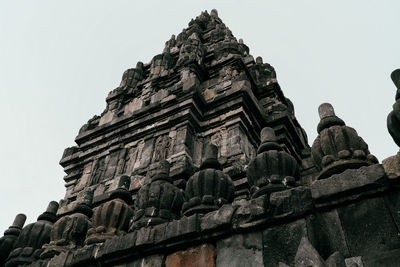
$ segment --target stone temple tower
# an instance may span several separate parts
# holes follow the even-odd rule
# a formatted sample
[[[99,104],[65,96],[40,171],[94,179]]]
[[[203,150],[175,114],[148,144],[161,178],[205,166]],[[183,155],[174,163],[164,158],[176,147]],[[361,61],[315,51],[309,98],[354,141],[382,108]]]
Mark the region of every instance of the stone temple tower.
[[[119,86],[110,92],[106,99],[107,104],[103,113],[90,119],[80,130],[75,140],[76,146],[65,149],[60,164],[64,167],[66,195],[59,203],[53,201],[35,223],[23,227],[25,216],[20,213],[0,241],[0,265],[8,267],[21,266],[149,266],[154,267],[225,266],[399,266],[400,244],[400,153],[379,163],[357,132],[336,115],[332,105],[325,103],[319,107],[320,122],[316,128],[318,135],[310,148],[305,133],[296,119],[292,102],[285,97],[277,81],[275,69],[260,57],[254,58],[242,39],[237,40],[215,11],[203,12],[178,34],[166,42],[163,51],[146,64],[138,62],[135,67],[124,72]],[[388,117],[389,131],[396,143],[400,144],[400,101],[398,92],[393,110]],[[399,91],[400,70],[391,75]]]
[[[107,107],[101,115],[93,117],[80,130],[75,140],[78,145],[66,149],[60,162],[67,174],[64,178],[66,183],[67,193],[57,214],[62,215],[70,212],[79,201],[81,192],[88,188],[94,191],[94,204],[102,202],[114,188],[120,175],[128,175],[131,179],[130,192],[134,195],[145,182],[145,175],[150,165],[162,160],[168,160],[171,165],[170,175],[175,185],[184,186],[187,180],[200,167],[206,144],[215,144],[218,148],[218,159],[222,165],[224,172],[230,175],[235,185],[235,197],[247,197],[250,187],[246,178],[246,167],[255,155],[260,139],[260,132],[263,127],[272,127],[277,137],[278,144],[295,158],[305,176],[310,173],[311,165],[306,163],[311,154],[305,133],[296,119],[291,101],[285,97],[277,81],[274,68],[259,57],[255,60],[242,40],[237,40],[218,16],[214,9],[210,14],[204,12],[189,23],[189,27],[167,41],[162,53],[153,57],[149,64],[138,62],[135,67],[124,72],[120,85],[106,96]]]

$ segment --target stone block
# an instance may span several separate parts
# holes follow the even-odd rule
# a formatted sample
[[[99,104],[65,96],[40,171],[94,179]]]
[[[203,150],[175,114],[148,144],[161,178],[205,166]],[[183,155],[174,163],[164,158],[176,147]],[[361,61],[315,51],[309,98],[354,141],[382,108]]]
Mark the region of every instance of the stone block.
[[[383,198],[381,196],[380,198],[368,199],[342,207],[338,208],[338,212],[348,248],[351,255],[368,256],[379,255],[385,251],[398,248],[400,247],[400,236],[398,235],[398,231]]]
[[[153,232],[151,227],[143,227],[137,230],[137,232],[136,243],[135,241],[136,247],[147,247],[153,244],[154,243],[154,239]]]
[[[65,264],[67,264],[70,253],[71,252],[65,252],[67,253],[62,253],[51,258],[47,265],[47,267],[55,267],[68,266]]]
[[[308,239],[307,237],[303,237],[299,245],[295,258],[295,266],[298,267],[307,267],[311,266],[316,267],[326,267],[324,261],[316,250],[312,245]]]
[[[388,193],[384,195],[385,202],[397,227],[399,230],[400,228],[400,191],[394,191]]]
[[[201,219],[201,223],[200,227],[202,232],[205,231],[212,230],[217,228],[224,227],[224,230],[228,230],[231,228],[230,226],[233,214],[235,210],[235,208],[231,205],[223,205],[221,208],[215,211],[205,214]]]
[[[329,257],[325,262],[327,266],[328,267],[346,267],[345,260],[343,256],[340,252],[336,252],[329,256]]]
[[[96,245],[91,245],[89,246],[85,246],[74,251],[67,266],[81,266],[83,262],[88,262],[93,261],[95,256],[100,248]],[[85,265],[88,266],[93,266],[91,265]]]
[[[204,244],[199,246],[190,248],[186,250],[179,251],[171,254],[166,257],[165,267],[200,267],[198,266],[207,267],[215,267],[215,249],[213,245],[209,244]]]
[[[119,251],[129,249],[135,246],[137,232],[132,232],[121,236],[116,236],[113,238],[107,240],[101,245],[100,246],[97,253],[96,252],[95,258],[101,258],[108,254]]]
[[[389,179],[396,179],[400,177],[400,152],[395,155],[387,158],[382,161],[382,164],[386,174]]]
[[[345,237],[337,210],[334,209],[329,211],[323,212],[317,212],[307,218],[307,223],[310,230],[309,232],[312,237],[309,239],[312,240],[315,248],[319,251],[320,255],[324,258],[328,258],[333,252],[339,251],[345,258],[350,256],[349,250],[348,250]]]
[[[310,212],[313,208],[313,200],[311,194],[311,190],[306,187],[297,187],[292,189],[272,193],[270,196],[270,207],[272,211],[272,215],[279,218],[284,217],[292,217],[301,215],[307,212]]]
[[[194,236],[201,230],[199,229],[200,221],[198,213],[193,215],[188,217],[184,216],[178,220],[174,220],[168,223],[165,232],[165,239],[168,240],[177,240],[175,239],[181,240],[189,236]]]
[[[254,232],[252,233],[240,234],[234,235],[228,238],[221,240],[217,242],[216,251],[217,256],[216,261],[216,266],[221,267],[243,267],[241,266],[263,267],[263,253],[262,232]]]
[[[162,267],[164,266],[165,256],[161,254],[155,254],[157,255],[153,255],[138,259],[134,260],[135,261],[130,262],[120,265],[112,265],[115,267]]]
[[[150,164],[153,153],[154,143],[154,139],[152,138],[145,140],[144,144],[143,149],[141,152],[140,160],[140,164],[139,168],[143,168],[148,166]]]
[[[372,257],[368,257],[368,256],[362,258],[362,261],[366,267],[382,266],[389,267],[398,267],[400,264],[399,257],[400,253],[400,249],[396,249],[394,250],[386,251],[377,255],[373,255]]]
[[[355,257],[347,258],[345,260],[346,267],[364,267],[363,261],[362,261],[361,257],[357,256],[359,257]]]
[[[375,164],[370,166],[362,167],[358,169],[349,169],[339,174],[333,175],[329,178],[315,181],[311,186],[311,190],[312,196],[315,200],[329,198],[335,196],[336,194],[360,188],[366,186],[374,184],[380,184],[386,177],[383,167],[379,164]]]
[[[283,262],[289,265],[289,266],[293,266],[296,253],[299,245],[302,238],[307,236],[307,230],[306,221],[303,219],[272,227],[267,229],[263,231],[263,252],[264,262],[265,266],[278,266],[279,262]]]
[[[144,176],[138,175],[132,175],[131,177],[131,181],[129,191],[134,191],[138,190],[145,184],[150,183],[150,179]]]

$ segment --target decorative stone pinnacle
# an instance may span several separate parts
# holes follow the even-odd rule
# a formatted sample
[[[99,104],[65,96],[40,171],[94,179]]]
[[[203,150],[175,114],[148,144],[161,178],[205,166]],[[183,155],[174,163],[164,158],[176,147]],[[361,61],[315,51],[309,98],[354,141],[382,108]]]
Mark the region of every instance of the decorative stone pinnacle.
[[[276,142],[277,140],[276,136],[275,135],[275,131],[270,127],[264,127],[261,132],[261,142]]]
[[[149,168],[149,175],[152,181],[161,180],[165,180],[169,181],[170,180],[169,176],[170,168],[170,163],[166,160],[162,160],[152,164]]]
[[[48,205],[48,206],[45,212],[41,214],[38,218],[38,222],[40,220],[46,220],[51,222],[54,223],[57,219],[56,215],[59,205],[56,201],[51,201]]]
[[[216,9],[212,9],[210,15],[210,16],[214,17],[218,17],[218,11]]]
[[[256,59],[256,64],[261,64],[259,65],[263,64],[263,60],[261,56],[258,56]]]
[[[118,198],[123,200],[127,203],[130,204],[132,201],[131,195],[129,191],[131,180],[130,181],[130,176],[126,175],[121,175],[123,176],[120,176],[117,189],[112,192],[110,196],[110,199],[118,199]]]
[[[91,208],[91,204],[92,205],[94,191],[92,190],[86,190],[88,191],[84,191],[80,202],[78,204],[74,209],[74,213],[75,212],[81,213],[89,217],[91,216],[93,212]]]
[[[244,42],[242,38],[239,39],[239,44],[244,44]]]
[[[58,209],[59,205],[56,201],[51,201],[48,205],[47,210],[46,208],[46,212],[53,214],[57,214],[56,213]]]
[[[324,103],[319,106],[318,111],[320,119],[320,121],[317,127],[317,130],[318,134],[323,130],[332,126],[341,126],[345,125],[344,121],[335,115],[334,109],[332,105],[329,103]]]
[[[19,214],[17,215],[16,215],[15,219],[11,227],[9,228],[13,227],[11,228],[17,228],[22,229],[23,226],[26,220],[26,215],[24,214]]]
[[[329,103],[324,103],[320,105],[318,109],[318,112],[321,120],[327,117],[334,117],[336,116],[334,110],[333,106]]]
[[[222,170],[221,164],[219,163],[218,158],[218,147],[212,144],[208,144],[205,149],[205,153],[204,158],[205,159],[201,165],[200,169],[204,169],[211,168],[215,169]]]
[[[395,97],[396,102],[400,97],[400,69],[398,69],[394,70],[391,74],[391,78],[393,82],[398,90]]]
[[[257,153],[259,154],[269,150],[274,150],[281,151],[282,149],[277,142],[277,140],[274,129],[270,127],[264,127],[261,132],[261,143],[258,149]]]
[[[142,63],[144,62],[138,61],[136,65],[136,68],[139,69],[143,69],[144,64]]]

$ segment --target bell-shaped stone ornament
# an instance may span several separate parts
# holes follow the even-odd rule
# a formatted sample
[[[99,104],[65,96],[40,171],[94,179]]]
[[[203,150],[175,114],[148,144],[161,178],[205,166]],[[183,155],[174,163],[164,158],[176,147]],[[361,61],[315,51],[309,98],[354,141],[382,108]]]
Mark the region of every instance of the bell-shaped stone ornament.
[[[127,232],[129,227],[129,223],[134,213],[130,205],[132,201],[131,195],[129,191],[130,181],[130,177],[126,175],[122,175],[119,180],[118,188],[111,193],[110,200],[95,208],[92,217],[92,227],[88,230],[85,244],[101,243],[110,238],[121,235]]]
[[[218,148],[214,145],[206,145],[205,159],[202,164],[199,171],[190,177],[186,185],[185,192],[186,201],[183,205],[182,211],[186,217],[195,213],[199,213],[203,214],[220,208],[223,204],[232,202],[234,197],[234,186],[230,177],[222,171],[222,167],[217,158],[218,152]]]
[[[56,213],[58,209],[58,203],[54,201],[50,202],[46,211],[39,216],[37,222],[29,224],[23,228],[16,242],[15,246],[13,250],[10,254],[6,262],[5,267],[12,267],[31,263],[39,259],[40,255],[43,251],[42,246],[50,241],[50,233],[52,229],[53,223],[57,220]]]
[[[4,236],[0,238],[0,266],[4,266],[5,261],[14,247],[16,241],[21,232],[23,226],[26,220],[26,216],[23,214],[18,214],[15,219],[12,225],[4,232]]]
[[[85,191],[80,202],[74,209],[72,215],[67,215],[61,218],[54,224],[50,234],[50,240],[49,244],[42,245],[44,250],[41,254],[41,259],[50,258],[63,252],[83,246],[87,231],[91,226],[90,218],[93,214],[91,207],[93,196],[93,191]]]
[[[289,154],[282,149],[277,142],[274,130],[268,127],[264,127],[261,132],[261,143],[258,149],[256,157],[250,161],[247,172],[247,176],[248,182],[251,186],[251,192],[253,198],[266,194],[269,194],[276,191],[280,191],[295,185],[295,181],[299,180],[299,167],[297,161]]]
[[[392,72],[391,77],[397,89],[395,98],[396,102],[393,105],[393,110],[388,114],[387,121],[387,128],[395,143],[400,147],[400,69],[396,69],[396,70]]]
[[[148,175],[152,181],[148,184],[142,186],[137,195],[135,202],[135,214],[131,230],[145,226],[155,225],[170,221],[174,219],[178,219],[180,214],[183,201],[183,192],[175,186],[173,185],[169,175],[170,165],[168,161],[163,160],[152,164],[149,168]]]
[[[371,154],[368,149],[368,145],[364,141],[357,133],[354,129],[345,125],[344,121],[337,117],[331,104],[325,103],[320,105],[319,109],[320,121],[317,128],[319,134],[312,145],[311,152],[313,160],[320,173],[317,179],[321,179],[329,177],[334,174],[340,173],[347,169],[353,169],[377,163],[376,157]]]

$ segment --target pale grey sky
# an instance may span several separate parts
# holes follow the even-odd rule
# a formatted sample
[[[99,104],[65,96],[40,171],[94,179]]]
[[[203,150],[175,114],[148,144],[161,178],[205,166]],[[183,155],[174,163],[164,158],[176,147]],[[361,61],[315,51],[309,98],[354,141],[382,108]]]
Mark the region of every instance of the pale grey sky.
[[[310,146],[316,136],[316,128],[319,121],[317,110],[320,103],[331,102],[337,113],[349,126],[354,127],[369,145],[370,151],[381,160],[399,151],[386,130],[386,117],[394,102],[395,88],[390,79],[390,72],[400,67],[399,1],[368,1],[364,0],[342,1],[162,1],[53,1],[21,1],[9,0],[0,2],[0,113],[3,117],[0,135],[0,232],[6,230],[18,212],[28,215],[27,223],[33,222],[46,207],[49,201],[63,199],[65,191],[62,168],[58,163],[65,148],[72,145],[80,127],[95,114],[100,114],[105,107],[105,99],[109,91],[118,86],[124,70],[135,66],[137,61],[148,62],[164,49],[164,44],[172,34],[177,34],[195,17],[205,10],[217,9],[220,17],[237,38],[243,38],[253,56],[261,56],[276,69],[278,80],[285,94],[294,104],[297,118],[307,133]]]

